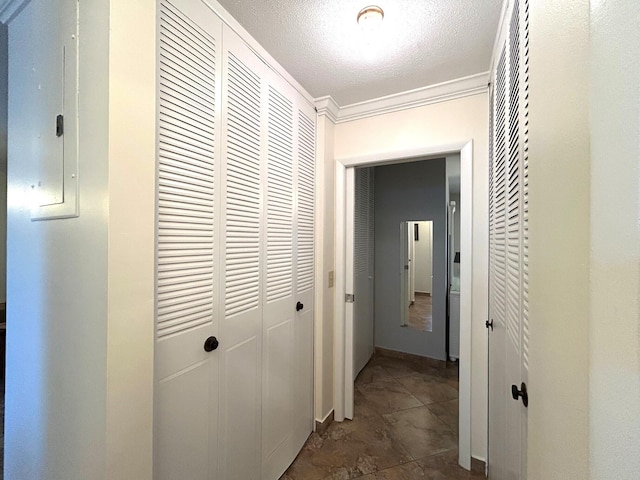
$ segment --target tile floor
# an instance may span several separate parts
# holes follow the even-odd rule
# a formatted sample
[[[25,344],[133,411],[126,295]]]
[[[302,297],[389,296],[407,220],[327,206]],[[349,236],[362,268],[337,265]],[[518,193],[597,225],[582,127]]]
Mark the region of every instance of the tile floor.
[[[430,295],[418,293],[416,291],[414,303],[409,306],[409,316],[407,326],[423,331],[432,332],[432,298]]]
[[[444,367],[431,362],[391,357],[377,353],[357,378],[355,393],[355,415],[353,421],[335,422],[321,435],[313,433],[296,459],[280,480],[351,480],[402,480],[425,479],[431,480],[484,478],[484,474],[467,472],[457,465],[458,383],[458,366]]]

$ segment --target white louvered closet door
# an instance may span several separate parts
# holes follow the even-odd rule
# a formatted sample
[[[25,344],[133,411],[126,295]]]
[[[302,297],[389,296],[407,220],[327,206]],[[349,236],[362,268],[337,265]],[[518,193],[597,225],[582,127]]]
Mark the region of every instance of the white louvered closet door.
[[[293,431],[294,417],[291,413],[294,405],[294,380],[295,302],[295,268],[296,264],[294,230],[294,105],[290,88],[271,74],[267,83],[267,165],[266,188],[266,245],[264,313],[263,320],[263,356],[262,373],[263,377],[262,400],[262,469],[264,478],[279,478],[295,456],[293,441]]]
[[[373,206],[374,168],[360,168],[355,170],[354,228],[354,293],[355,297],[354,306],[354,379],[367,363],[373,354],[374,346],[373,291],[374,214]]]
[[[492,101],[492,131],[490,187],[490,315],[494,328],[489,334],[489,379],[490,383],[489,416],[489,473],[491,479],[526,479],[526,453],[527,411],[521,397],[512,398],[512,388],[522,390],[521,384],[527,381],[528,359],[528,0],[519,0],[512,5],[508,19],[508,33],[503,45],[495,74]]]
[[[206,338],[218,335],[218,245],[220,137],[220,55],[221,21],[198,0],[162,0],[159,5],[159,62],[158,67],[159,101],[157,222],[156,363],[155,478],[162,480],[186,479],[203,480],[214,478],[217,467],[218,351],[205,352],[204,346]]]
[[[263,298],[262,433],[262,479],[277,480],[296,457],[312,430],[313,424],[313,348],[314,206],[315,113],[310,105],[302,102],[294,89],[273,72],[265,72],[267,146],[265,208],[266,249],[263,268],[265,291]]]
[[[294,193],[296,201],[295,210],[295,244],[296,258],[295,271],[296,275],[295,288],[296,312],[294,334],[294,409],[293,442],[295,454],[299,452],[312,431],[314,422],[313,405],[313,348],[315,256],[315,149],[316,115],[314,107],[299,97],[294,112],[296,119],[296,146],[295,153],[296,159]]]
[[[223,194],[222,202],[221,281],[220,387],[220,472],[218,479],[260,479],[262,378],[262,327],[264,286],[262,273],[264,265],[264,234],[263,187],[266,177],[266,126],[263,120],[268,96],[261,79],[266,67],[235,33],[225,26],[223,30],[223,74],[225,93],[223,105],[222,174]]]

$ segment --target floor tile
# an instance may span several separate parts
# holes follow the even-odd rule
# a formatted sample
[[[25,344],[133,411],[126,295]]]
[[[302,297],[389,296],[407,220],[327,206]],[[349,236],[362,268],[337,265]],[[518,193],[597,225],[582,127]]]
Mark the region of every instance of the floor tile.
[[[457,439],[454,432],[425,406],[383,415],[383,417],[390,425],[393,433],[415,460],[429,455],[447,451],[457,447]]]
[[[458,389],[451,385],[448,379],[433,375],[427,374],[414,374],[406,377],[399,378],[398,381],[401,384],[425,405],[456,399],[458,398]]]
[[[375,410],[381,414],[397,411],[419,406],[423,404],[405,388],[394,379],[383,379],[371,382],[367,384],[359,385],[356,387]]]
[[[354,394],[354,419],[331,424],[323,435],[312,434],[301,452],[281,480],[459,480],[477,479],[484,476],[466,471],[457,465],[458,371],[457,365],[440,366],[438,362],[420,361],[392,351],[392,355],[375,355],[358,377]]]
[[[458,399],[455,399],[444,402],[436,403],[428,405],[429,410],[457,433],[458,425],[458,420],[459,406]]]
[[[374,364],[370,362],[359,374],[355,382],[355,386],[370,383],[373,381],[392,378],[386,369],[381,365]]]
[[[483,473],[469,472],[458,465],[458,455],[457,450],[431,456],[421,459],[417,462],[422,468],[426,476],[430,480],[462,480],[481,479],[485,478]]]
[[[413,460],[399,442],[395,439],[389,427],[380,416],[364,421],[348,421],[332,424],[323,436],[314,435],[307,443],[296,460],[282,478],[288,480],[312,480],[328,478],[333,480],[342,479],[347,480]]]
[[[381,471],[361,477],[357,480],[413,480],[426,479],[428,478],[421,467],[417,462],[412,462],[397,466]]]
[[[417,373],[421,373],[424,369],[418,363],[403,359],[383,356],[376,356],[372,361],[374,365],[381,365],[393,378],[399,378]]]

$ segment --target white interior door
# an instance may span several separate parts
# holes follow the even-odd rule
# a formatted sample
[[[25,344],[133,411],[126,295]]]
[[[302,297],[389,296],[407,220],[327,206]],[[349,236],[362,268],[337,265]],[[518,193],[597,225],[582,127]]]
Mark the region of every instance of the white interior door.
[[[374,347],[373,267],[374,249],[374,182],[374,168],[369,168],[355,169],[354,235],[354,363],[353,380],[359,374],[374,353]]]
[[[314,419],[313,406],[313,352],[315,255],[315,141],[316,130],[314,106],[300,100],[297,104],[297,169],[295,187],[296,209],[295,213],[296,235],[296,313],[294,331],[294,394],[295,404],[292,411],[294,416],[293,435],[293,446],[288,463],[292,463],[313,430]]]
[[[505,303],[506,293],[505,270],[505,199],[506,181],[505,165],[506,161],[506,126],[504,121],[506,106],[506,49],[503,49],[497,68],[495,88],[492,97],[492,149],[490,157],[490,204],[489,221],[490,243],[490,290],[489,313],[492,329],[489,333],[489,444],[489,468],[490,478],[497,480],[507,478],[506,426],[506,414],[508,395],[505,370],[506,354]]]
[[[416,222],[409,222],[407,235],[409,256],[408,260],[409,270],[409,292],[408,305],[411,305],[415,300],[415,232],[415,228]]]
[[[410,301],[410,287],[409,246],[409,222],[402,222],[400,226],[400,243],[402,251],[401,253],[402,257],[399,274],[400,278],[400,293],[402,299],[400,317],[402,326],[406,326],[408,322],[408,308]]]
[[[315,124],[309,117],[309,112],[303,113],[292,88],[273,74],[268,78],[267,125],[267,173],[266,216],[267,243],[266,252],[266,292],[263,315],[262,458],[262,479],[278,479],[291,463],[312,431],[313,423],[312,399],[313,359],[312,355],[313,315],[314,233],[314,180]]]
[[[513,3],[510,12],[508,34],[501,52],[495,76],[495,89],[492,95],[491,127],[492,127],[490,189],[490,316],[494,328],[489,337],[489,473],[491,479],[526,479],[527,394],[526,385],[528,374],[528,149],[527,81],[528,1]]]
[[[156,375],[155,475],[159,480],[191,479],[202,480],[213,478],[217,469],[218,352],[204,350],[205,339],[218,335],[218,273],[216,253],[218,247],[220,132],[220,74],[217,60],[220,52],[221,21],[198,0],[163,0],[160,4],[159,35],[159,108],[157,248]]]
[[[225,96],[223,104],[224,134],[222,139],[223,191],[222,211],[224,230],[220,261],[223,270],[221,285],[224,302],[221,306],[220,437],[220,478],[260,479],[263,334],[262,329],[264,284],[262,280],[264,261],[263,222],[263,187],[266,152],[266,128],[262,121],[267,95],[261,81],[261,75],[266,67],[235,33],[225,26],[222,65],[225,84]]]
[[[294,266],[296,262],[294,246],[294,106],[286,91],[269,84],[267,110],[268,149],[267,172],[266,214],[267,245],[266,254],[266,293],[264,305],[263,333],[262,446],[262,467],[264,478],[277,478],[287,468],[293,439],[293,417],[291,413],[294,403],[294,323],[296,314],[294,296]]]

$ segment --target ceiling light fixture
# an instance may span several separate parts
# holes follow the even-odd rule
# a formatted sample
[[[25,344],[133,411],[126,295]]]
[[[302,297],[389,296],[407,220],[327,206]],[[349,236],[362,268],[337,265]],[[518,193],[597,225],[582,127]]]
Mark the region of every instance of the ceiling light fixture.
[[[357,18],[357,22],[360,26],[369,28],[374,27],[381,23],[384,17],[384,11],[378,6],[372,5],[364,8],[358,13]]]

